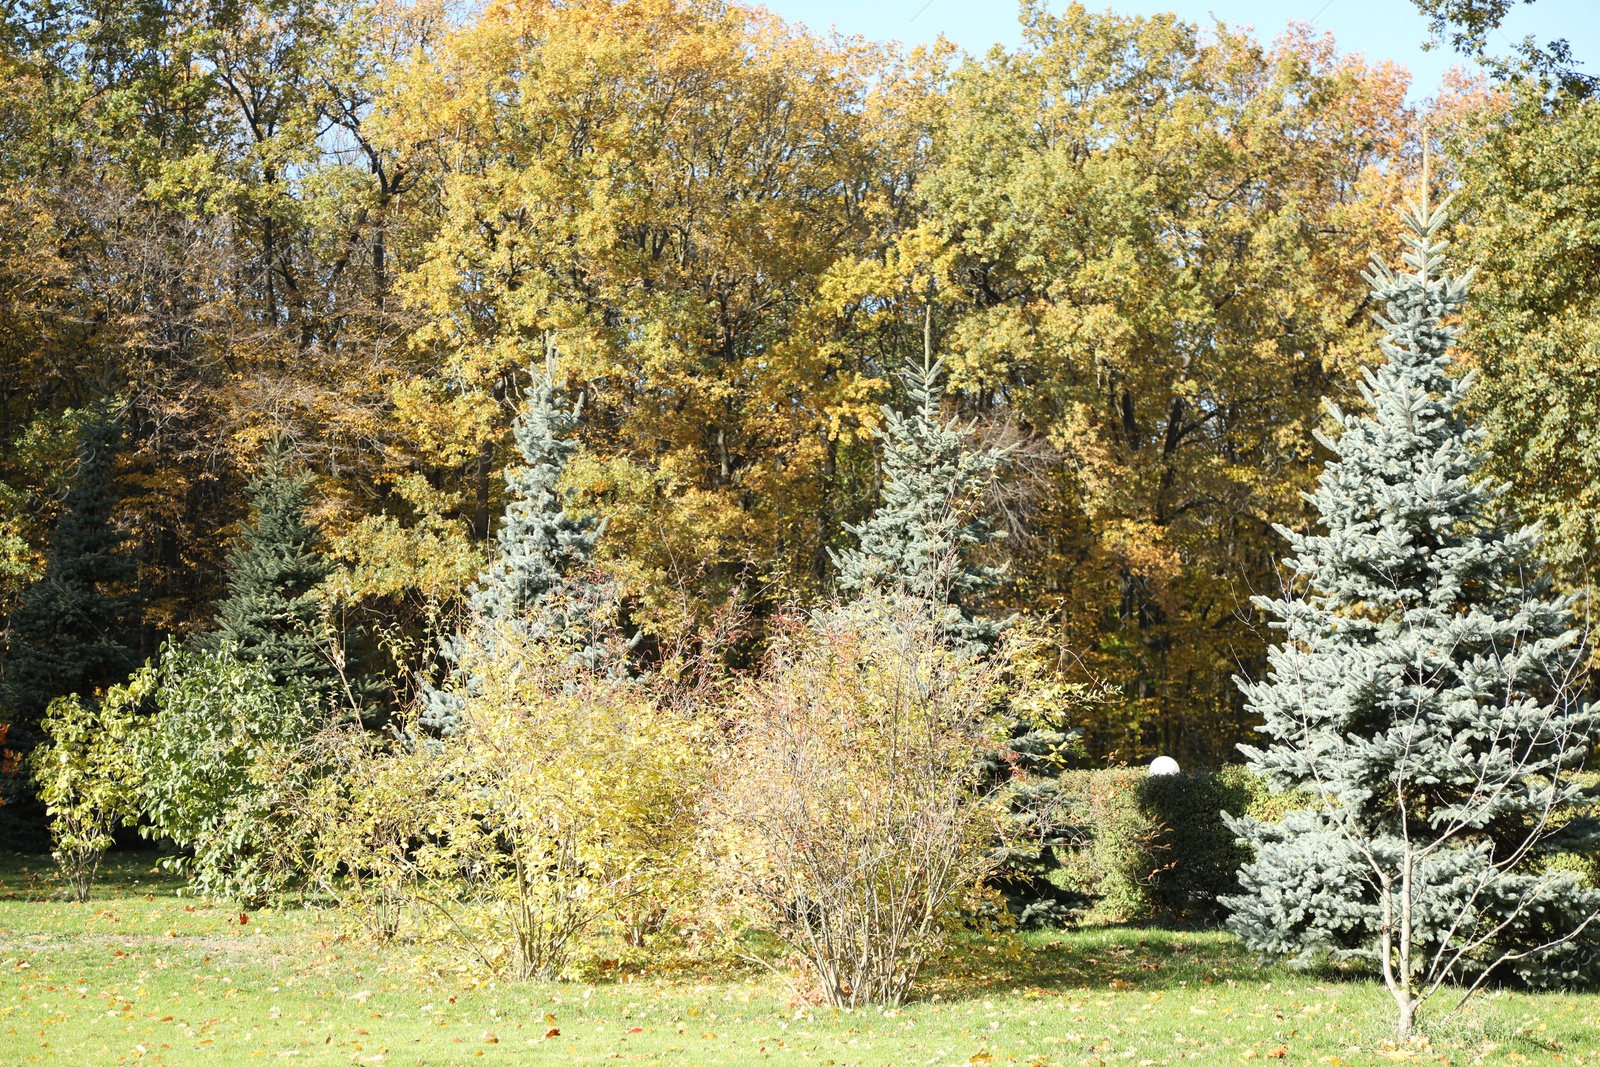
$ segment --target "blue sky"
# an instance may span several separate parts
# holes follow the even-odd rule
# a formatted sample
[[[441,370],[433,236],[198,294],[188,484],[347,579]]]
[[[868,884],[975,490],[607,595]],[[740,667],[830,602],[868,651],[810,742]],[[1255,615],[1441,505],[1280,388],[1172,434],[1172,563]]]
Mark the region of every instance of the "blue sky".
[[[1332,32],[1342,51],[1365,53],[1370,60],[1389,58],[1403,63],[1413,74],[1412,98],[1419,99],[1432,95],[1444,70],[1463,60],[1444,49],[1423,52],[1428,27],[1410,0],[1086,0],[1092,10],[1108,6],[1119,13],[1142,14],[1173,10],[1190,21],[1209,22],[1213,15],[1231,24],[1252,26],[1260,37],[1271,39],[1290,21],[1312,21],[1320,29]],[[765,0],[765,6],[783,17],[824,33],[831,29],[881,40],[897,39],[910,44],[930,42],[941,32],[967,51],[980,54],[995,42],[1013,46],[1020,40],[1015,3],[1004,0]],[[1519,40],[1530,32],[1542,41],[1565,36],[1587,71],[1600,72],[1600,0],[1538,0],[1512,10],[1502,30],[1506,39]],[[1053,0],[1053,6],[1063,7],[1067,0]]]

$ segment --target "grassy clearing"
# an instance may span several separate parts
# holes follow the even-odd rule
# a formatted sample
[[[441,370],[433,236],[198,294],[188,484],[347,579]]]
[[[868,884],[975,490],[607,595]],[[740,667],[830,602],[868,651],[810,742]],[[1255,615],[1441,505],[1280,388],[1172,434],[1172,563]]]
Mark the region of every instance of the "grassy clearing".
[[[1221,934],[1112,929],[973,940],[960,946],[924,986],[924,999],[900,1011],[843,1013],[795,1003],[783,982],[752,974],[626,975],[594,985],[502,984],[443,969],[415,946],[382,946],[344,937],[335,916],[302,907],[254,913],[241,925],[238,912],[175,896],[176,885],[128,861],[114,867],[96,900],[83,906],[51,899],[46,863],[14,860],[0,866],[0,1064],[386,1064],[419,1065],[664,1063],[668,1064],[947,1065],[960,1064],[1242,1064],[1255,1061],[1339,1065],[1409,1058],[1442,1063],[1600,1063],[1600,995],[1501,995],[1479,1001],[1461,1016],[1434,1021],[1426,1048],[1402,1054],[1384,1046],[1390,1026],[1381,990],[1371,982],[1264,967]]]

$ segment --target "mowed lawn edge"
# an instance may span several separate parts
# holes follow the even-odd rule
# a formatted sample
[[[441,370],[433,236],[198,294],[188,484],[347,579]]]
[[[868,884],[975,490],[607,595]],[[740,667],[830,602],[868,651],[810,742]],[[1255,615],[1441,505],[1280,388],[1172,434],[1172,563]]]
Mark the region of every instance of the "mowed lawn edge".
[[[596,1064],[624,1063],[881,1065],[1018,1063],[1067,1065],[1280,1062],[1338,1065],[1411,1059],[1442,1063],[1600,1063],[1600,994],[1496,992],[1447,1017],[1438,1001],[1416,1048],[1392,1048],[1390,1006],[1378,984],[1354,974],[1299,971],[1257,960],[1224,932],[1103,928],[965,937],[926,977],[915,1000],[901,1009],[841,1012],[809,1003],[779,977],[708,965],[664,974],[616,967],[594,982],[506,983],[466,967],[443,946],[406,941],[380,944],[354,934],[346,917],[328,908],[293,906],[247,913],[177,894],[178,884],[152,870],[149,855],[117,858],[91,903],[73,904],[53,895],[48,861],[35,856],[0,859],[0,1064],[119,1064]]]

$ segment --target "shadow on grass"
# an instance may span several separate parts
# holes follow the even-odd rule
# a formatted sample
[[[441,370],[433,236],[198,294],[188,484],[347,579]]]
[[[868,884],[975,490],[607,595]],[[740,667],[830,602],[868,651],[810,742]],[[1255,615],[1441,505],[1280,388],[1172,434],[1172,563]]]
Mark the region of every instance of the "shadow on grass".
[[[1271,982],[1288,977],[1305,980],[1341,982],[1366,980],[1369,976],[1362,968],[1325,966],[1292,970],[1284,965],[1263,960],[1225,932],[1117,926],[993,935],[969,934],[954,942],[945,957],[932,967],[922,987],[924,995],[971,997],[1029,989],[1131,990],[1162,991],[1218,984]]]
[[[158,867],[159,853],[152,851],[112,852],[102,865],[93,890],[93,900],[121,899],[133,894],[170,895],[185,884],[182,879]],[[49,855],[0,853],[0,900],[23,901],[62,901],[68,898],[68,893]]]

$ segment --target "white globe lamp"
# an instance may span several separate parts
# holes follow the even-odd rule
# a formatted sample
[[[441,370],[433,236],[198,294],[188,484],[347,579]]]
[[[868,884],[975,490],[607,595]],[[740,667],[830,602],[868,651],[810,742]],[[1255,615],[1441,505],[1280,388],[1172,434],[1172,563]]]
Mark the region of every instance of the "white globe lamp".
[[[1180,766],[1173,758],[1166,756],[1159,756],[1150,764],[1149,771],[1150,776],[1158,776],[1175,775],[1180,773]]]

